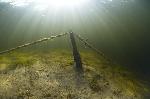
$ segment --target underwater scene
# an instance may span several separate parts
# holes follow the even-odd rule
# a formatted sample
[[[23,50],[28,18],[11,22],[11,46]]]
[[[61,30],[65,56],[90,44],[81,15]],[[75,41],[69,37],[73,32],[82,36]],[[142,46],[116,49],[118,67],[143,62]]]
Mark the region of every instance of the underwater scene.
[[[150,24],[150,0],[0,0],[0,99],[150,99]]]

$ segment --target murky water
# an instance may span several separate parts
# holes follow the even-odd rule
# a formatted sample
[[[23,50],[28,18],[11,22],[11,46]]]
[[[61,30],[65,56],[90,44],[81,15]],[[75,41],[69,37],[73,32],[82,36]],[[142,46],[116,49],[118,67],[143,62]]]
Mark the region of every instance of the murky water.
[[[143,80],[150,81],[149,75],[150,75],[150,30],[149,26],[150,26],[150,0],[87,0],[83,0],[82,4],[73,5],[70,3],[66,5],[61,4],[61,5],[55,2],[55,7],[51,4],[41,3],[37,2],[26,2],[31,0],[19,0],[14,0],[14,2],[6,2],[7,0],[1,0],[0,7],[0,51],[2,51],[19,45],[53,35],[57,35],[57,34],[66,32],[71,30],[76,33],[82,36],[90,42],[97,48],[105,53],[109,57],[116,62],[125,66],[126,66],[134,72]],[[59,38],[53,41],[27,48],[24,50],[32,49],[33,51],[38,49],[42,51],[46,49],[70,49],[69,37],[64,38]],[[82,46],[78,48],[84,49],[86,47]]]
[[[81,6],[71,7],[69,10],[67,7],[63,8],[53,8],[55,7],[44,8],[44,6],[37,8],[34,4],[28,5],[22,0],[24,2],[19,2],[8,4],[7,5],[6,1],[1,3],[0,4],[0,50],[4,50],[26,42],[35,40],[41,37],[46,37],[52,35],[58,34],[62,32],[70,31],[71,30],[81,35],[86,38],[91,42],[98,48],[105,52],[109,56],[115,60],[123,63],[127,66],[134,67],[132,68],[141,72],[149,74],[149,67],[150,63],[149,62],[150,58],[149,45],[150,45],[149,41],[150,37],[149,31],[150,22],[149,1],[147,0],[99,0],[89,1]],[[58,43],[55,44],[58,48],[59,47]],[[51,46],[50,44],[45,46]]]

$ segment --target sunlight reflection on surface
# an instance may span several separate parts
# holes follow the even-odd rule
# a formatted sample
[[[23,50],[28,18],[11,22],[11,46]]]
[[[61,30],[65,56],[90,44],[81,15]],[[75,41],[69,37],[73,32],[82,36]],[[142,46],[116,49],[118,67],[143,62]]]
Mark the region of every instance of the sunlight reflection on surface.
[[[9,3],[14,7],[23,7],[32,6],[33,8],[41,11],[42,9],[42,11],[47,9],[50,8],[54,8],[58,9],[59,7],[59,9],[66,8],[73,8],[85,5],[88,4],[86,5],[90,4],[91,1],[94,2],[96,1],[94,0],[93,1],[91,0],[0,0],[0,2],[5,2]],[[108,2],[112,2],[114,0],[101,0],[99,1],[104,3]]]
[[[0,2],[7,2],[11,4],[12,6],[16,7],[20,7],[29,6],[29,5],[36,8],[36,9],[43,10],[48,8],[49,7],[59,8],[70,7],[74,7],[81,6],[89,1],[90,0],[1,0]]]

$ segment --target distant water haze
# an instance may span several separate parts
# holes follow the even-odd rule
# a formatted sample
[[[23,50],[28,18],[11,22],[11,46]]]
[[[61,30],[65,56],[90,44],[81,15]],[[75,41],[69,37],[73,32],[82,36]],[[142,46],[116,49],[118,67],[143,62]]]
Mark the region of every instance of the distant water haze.
[[[1,51],[6,49],[42,38],[61,33],[66,32],[71,30],[76,33],[79,34],[85,38],[90,42],[94,44],[94,46],[103,51],[107,56],[111,58],[118,63],[128,67],[132,70],[138,73],[141,77],[145,77],[145,79],[149,80],[150,70],[150,27],[149,29],[150,23],[150,5],[149,7],[150,1],[148,0],[91,0],[90,3],[72,8],[56,9],[52,8],[37,10],[39,9],[34,9],[31,5],[20,7],[9,4],[5,2],[0,3],[0,49]],[[36,48],[42,48],[40,47],[47,48],[68,48],[67,42],[70,40],[66,37],[66,38],[57,39],[56,41],[49,42],[46,44],[41,46],[36,45]]]

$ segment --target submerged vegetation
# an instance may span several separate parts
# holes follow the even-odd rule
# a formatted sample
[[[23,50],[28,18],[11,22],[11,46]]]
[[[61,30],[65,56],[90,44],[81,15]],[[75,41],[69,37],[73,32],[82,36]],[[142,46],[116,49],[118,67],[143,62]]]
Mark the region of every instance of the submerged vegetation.
[[[150,71],[149,63],[150,55],[150,27],[150,18],[149,7],[150,0],[73,0],[75,2],[70,2],[71,0],[0,0],[0,50],[4,52],[0,52],[0,99],[150,99]],[[73,46],[73,33],[76,33],[76,42],[81,54],[84,74],[80,75],[76,72],[72,52],[69,50],[71,46],[67,43],[71,40]],[[114,60],[118,63],[106,59],[103,53],[99,52],[99,49]],[[63,36],[68,33],[70,33],[70,37],[66,35],[66,37],[60,38],[54,43],[52,39]],[[100,55],[90,50],[90,48],[96,50]],[[74,3],[79,1],[83,1],[78,4]],[[53,44],[45,41],[50,40]],[[75,31],[71,33],[70,29]],[[41,43],[41,45],[36,45],[37,43]],[[59,34],[61,32],[65,34]],[[119,64],[125,64],[123,66]],[[69,32],[65,32],[69,30]]]
[[[51,52],[47,51],[48,52],[36,52],[32,53],[26,52],[15,52],[3,55],[0,56],[0,96],[2,99],[14,97],[21,99],[31,98],[34,99],[47,99],[52,98],[63,99],[61,98],[68,99],[79,99],[77,98],[86,99],[139,99],[143,99],[144,95],[149,92],[149,88],[137,79],[126,69],[119,65],[108,62],[103,59],[103,57],[99,56],[95,53],[90,51],[82,51],[81,54],[82,59],[84,68],[84,78],[80,84],[75,81],[77,81],[75,71],[74,73],[72,54],[71,52],[64,50],[56,50]]]
[[[35,61],[35,59],[32,55],[28,53],[14,52],[15,53],[11,53],[0,57],[0,70],[2,71],[6,70],[15,69],[18,67],[28,66],[32,65]]]

